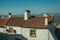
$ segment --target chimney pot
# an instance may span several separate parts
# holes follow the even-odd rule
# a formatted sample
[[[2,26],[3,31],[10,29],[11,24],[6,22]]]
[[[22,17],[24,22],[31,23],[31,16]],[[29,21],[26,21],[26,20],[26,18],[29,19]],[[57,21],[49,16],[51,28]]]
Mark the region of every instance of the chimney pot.
[[[9,14],[9,18],[12,16],[10,11]]]

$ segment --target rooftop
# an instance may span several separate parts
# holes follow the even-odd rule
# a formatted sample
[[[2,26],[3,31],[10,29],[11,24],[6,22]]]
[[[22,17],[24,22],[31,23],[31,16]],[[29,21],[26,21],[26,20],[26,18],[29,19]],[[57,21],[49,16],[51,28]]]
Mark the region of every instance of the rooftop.
[[[43,16],[31,16],[28,20],[24,20],[24,17],[23,16],[19,16],[19,17],[16,16],[14,17],[9,18],[8,22],[5,24],[8,26],[13,26],[24,27],[28,27],[41,28],[48,28],[49,26],[49,24],[47,25],[43,24],[45,23],[45,17]],[[48,23],[51,23],[52,20],[53,22],[54,18],[53,16],[48,16]]]
[[[0,18],[0,27],[3,27],[6,23],[8,20],[8,18]]]

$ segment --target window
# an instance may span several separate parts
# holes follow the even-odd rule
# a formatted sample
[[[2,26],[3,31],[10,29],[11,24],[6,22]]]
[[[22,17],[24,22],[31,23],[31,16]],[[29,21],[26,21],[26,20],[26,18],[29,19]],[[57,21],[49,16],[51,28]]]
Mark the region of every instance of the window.
[[[30,37],[36,37],[36,30],[30,30]]]
[[[11,27],[10,26],[7,30],[8,35],[9,34],[13,34],[16,33],[16,30]]]

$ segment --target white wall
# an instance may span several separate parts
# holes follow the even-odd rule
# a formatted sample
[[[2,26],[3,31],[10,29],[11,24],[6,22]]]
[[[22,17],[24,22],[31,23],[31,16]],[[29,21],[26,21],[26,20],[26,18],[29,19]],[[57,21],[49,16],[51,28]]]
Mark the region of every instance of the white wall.
[[[0,28],[0,32],[2,33],[6,33],[6,28]]]
[[[13,27],[14,30],[16,30],[16,34],[21,34],[21,27],[17,27],[11,26],[7,26],[7,30],[9,27]]]
[[[29,37],[29,28],[22,28],[22,35],[27,38]]]
[[[23,36],[27,38],[29,40],[48,40],[48,29],[36,29],[36,37],[30,37],[30,32],[29,34],[30,28],[22,28],[22,32]]]
[[[37,36],[35,40],[38,40],[36,39],[41,40],[48,40],[48,29],[37,29],[37,33],[36,31]]]
[[[54,40],[53,36],[52,35],[48,29],[36,29],[36,37],[30,37],[30,28],[22,28],[22,35],[28,39],[29,40]]]
[[[34,28],[25,28],[17,27],[13,27],[13,29],[15,29],[17,33],[15,34],[21,34],[26,38],[29,40],[54,40],[53,36],[52,35],[48,29],[36,29],[36,37],[30,37],[30,30]]]
[[[16,30],[16,34],[21,34],[21,27],[12,27]]]

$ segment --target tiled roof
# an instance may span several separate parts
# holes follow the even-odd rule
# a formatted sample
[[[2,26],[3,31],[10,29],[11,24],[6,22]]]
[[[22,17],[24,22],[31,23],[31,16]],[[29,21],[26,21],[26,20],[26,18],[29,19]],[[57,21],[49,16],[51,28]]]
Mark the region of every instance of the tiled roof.
[[[6,25],[13,26],[21,26],[24,22],[24,18],[22,17],[11,17],[6,24]]]
[[[30,19],[26,20],[24,20],[24,17],[20,16],[18,17],[11,17],[6,24],[8,26],[13,26],[26,27],[33,27],[44,28],[48,28],[49,25],[46,26],[44,23],[45,23],[45,17],[43,16],[39,16],[31,17]],[[51,22],[54,18],[53,16],[49,16],[48,18],[49,20],[47,21]]]
[[[0,27],[3,27],[6,23],[8,19],[9,18],[0,18]]]

